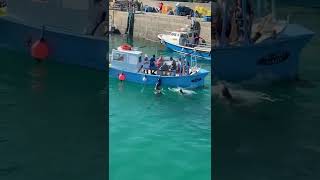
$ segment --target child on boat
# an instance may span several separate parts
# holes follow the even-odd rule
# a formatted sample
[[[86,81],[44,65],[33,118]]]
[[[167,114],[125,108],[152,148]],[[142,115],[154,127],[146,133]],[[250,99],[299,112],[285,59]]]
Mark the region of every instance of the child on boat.
[[[148,55],[146,54],[144,59],[143,70],[144,68],[144,73],[148,74],[148,71],[150,67],[149,58],[148,60]]]
[[[155,64],[156,58],[155,60],[155,56],[154,54],[150,60],[150,73],[154,75],[155,75],[155,70],[156,72],[157,68]]]
[[[173,76],[177,75],[176,74],[177,65],[176,62],[171,56],[170,59],[172,62],[170,70],[171,71],[171,75]]]

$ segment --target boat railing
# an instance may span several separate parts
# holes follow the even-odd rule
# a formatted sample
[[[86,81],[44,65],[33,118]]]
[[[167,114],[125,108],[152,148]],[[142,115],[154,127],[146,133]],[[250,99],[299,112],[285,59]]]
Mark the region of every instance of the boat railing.
[[[196,44],[191,43],[187,43],[186,45],[187,47],[191,47],[206,48],[211,48],[211,44],[202,43]]]

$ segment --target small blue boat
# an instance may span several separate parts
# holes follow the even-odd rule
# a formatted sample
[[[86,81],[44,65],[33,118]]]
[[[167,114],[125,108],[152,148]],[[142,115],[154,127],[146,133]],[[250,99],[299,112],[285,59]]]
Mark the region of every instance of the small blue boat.
[[[123,80],[141,84],[155,85],[160,78],[162,82],[162,85],[170,87],[192,88],[203,87],[204,85],[205,77],[208,75],[209,71],[199,68],[195,58],[191,60],[189,71],[184,71],[180,67],[181,71],[175,72],[169,70],[164,72],[160,68],[156,70],[157,74],[145,73],[141,71],[142,66],[142,62],[143,52],[136,49],[124,49],[120,47],[117,49],[113,49],[109,59],[110,60],[109,67],[109,73],[110,77],[117,78],[122,81]],[[168,60],[164,60],[163,65],[171,65],[172,61]],[[187,61],[183,60],[181,61],[177,61],[178,66]]]

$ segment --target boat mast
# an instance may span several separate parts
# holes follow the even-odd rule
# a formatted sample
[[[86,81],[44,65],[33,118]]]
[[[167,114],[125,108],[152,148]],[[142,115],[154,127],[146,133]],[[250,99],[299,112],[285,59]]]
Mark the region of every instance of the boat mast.
[[[249,41],[248,36],[249,38],[248,32],[248,28],[247,13],[247,0],[242,0],[242,10],[243,26],[244,37],[243,41],[244,45],[248,45],[249,43]]]
[[[271,0],[272,12],[272,20],[275,21],[276,21],[276,7],[275,0]]]
[[[129,0],[127,1],[128,3],[128,14],[127,27],[126,34],[128,35],[127,38],[127,42],[132,45],[134,28],[134,14],[135,9],[133,0]]]
[[[261,0],[257,0],[257,16],[260,17],[261,17]]]
[[[227,6],[228,4],[227,0],[222,0],[221,5],[223,9],[223,18],[222,23],[223,21],[222,28],[221,41],[221,45],[223,48],[226,44],[226,36],[225,36],[227,24],[227,8],[228,10]]]

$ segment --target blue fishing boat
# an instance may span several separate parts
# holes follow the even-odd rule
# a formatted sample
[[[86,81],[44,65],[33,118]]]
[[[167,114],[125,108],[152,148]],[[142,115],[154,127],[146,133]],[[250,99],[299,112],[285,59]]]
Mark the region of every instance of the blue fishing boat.
[[[69,64],[73,64],[101,70],[107,70],[107,65],[108,37],[104,37],[99,31],[104,28],[103,19],[98,23],[95,23],[97,18],[104,17],[100,14],[102,9],[98,10],[99,6],[94,1],[86,0],[82,1],[74,0],[63,1],[65,0],[39,1],[29,1],[11,0],[7,7],[7,14],[0,17],[0,48],[11,50],[16,52],[20,52],[39,60],[55,61]]]
[[[159,34],[158,37],[161,43],[162,44],[167,48],[173,51],[187,55],[191,55],[205,60],[211,60],[211,45],[207,43],[204,39],[200,37],[200,23],[196,21],[193,18],[191,25],[191,27],[187,26],[186,28],[181,28],[176,31],[169,32],[168,34]]]
[[[277,20],[275,13],[275,4],[274,0],[271,1],[271,13],[266,12],[264,13],[261,11],[262,3],[266,3],[266,1],[257,0],[256,17],[253,21],[252,25],[250,25],[249,20],[251,17],[246,8],[248,7],[246,0],[242,0],[241,9],[242,7],[242,18],[234,19],[235,21],[242,22],[240,29],[243,33],[243,38],[233,38],[233,27],[231,27],[231,32],[229,37],[226,37],[227,28],[227,11],[231,3],[230,1],[226,1],[221,5],[223,14],[221,18],[222,22],[220,36],[213,44],[212,48],[214,53],[212,72],[215,79],[231,81],[240,81],[254,79],[272,80],[287,79],[293,79],[297,77],[299,64],[299,56],[301,51],[314,35],[314,33],[300,25],[296,24],[290,24],[289,19],[285,20]],[[218,26],[218,24],[212,24]]]
[[[184,68],[183,64],[188,62],[182,59],[177,61],[177,67],[181,66],[174,71],[169,69],[165,70],[165,69],[161,67],[172,65],[173,61],[164,59],[164,60],[161,66],[155,70],[156,72],[155,74],[149,73],[149,69],[144,69],[143,64],[143,52],[142,52],[127,45],[121,46],[117,49],[113,49],[109,59],[109,73],[110,77],[118,78],[121,81],[128,81],[141,84],[154,85],[161,79],[162,85],[170,87],[195,88],[204,86],[204,81],[206,76],[208,75],[209,71],[200,68],[197,63],[196,58],[192,58],[189,68]],[[124,47],[130,47],[128,48],[122,48]]]

